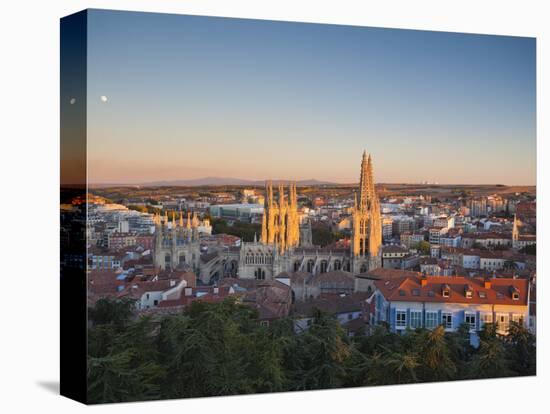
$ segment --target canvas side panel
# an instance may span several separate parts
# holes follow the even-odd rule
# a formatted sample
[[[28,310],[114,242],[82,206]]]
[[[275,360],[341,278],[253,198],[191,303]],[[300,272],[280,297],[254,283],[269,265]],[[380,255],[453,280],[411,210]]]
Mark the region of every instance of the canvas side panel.
[[[61,19],[60,36],[60,208],[60,333],[60,391],[62,395],[86,403],[86,351],[87,347],[86,280],[86,170],[86,149],[87,145],[86,128],[87,40],[87,11],[83,11]]]

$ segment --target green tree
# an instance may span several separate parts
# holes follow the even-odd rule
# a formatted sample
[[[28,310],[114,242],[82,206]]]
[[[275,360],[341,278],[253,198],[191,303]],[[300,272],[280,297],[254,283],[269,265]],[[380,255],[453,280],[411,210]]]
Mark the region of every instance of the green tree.
[[[346,379],[348,361],[352,356],[354,350],[338,321],[333,317],[318,311],[309,329],[296,336],[294,341],[288,344],[285,354],[286,360],[285,366],[289,372],[290,387],[294,390],[300,390],[334,388],[342,386]]]
[[[118,326],[122,326],[128,322],[132,318],[135,304],[135,300],[130,298],[115,299],[110,297],[102,298],[97,301],[94,306],[88,309],[88,318],[92,324],[97,325],[113,324]]]
[[[252,242],[255,234],[259,238],[261,234],[261,225],[254,223],[248,223],[239,221],[235,221],[230,227],[225,219],[215,218],[211,220],[211,224],[213,228],[213,234],[228,234],[236,236],[247,242]]]
[[[313,244],[323,247],[328,245],[338,240],[341,235],[337,235],[332,232],[329,228],[316,226],[312,228],[312,240]]]
[[[467,378],[469,371],[469,365],[472,357],[475,350],[470,343],[470,328],[468,324],[462,323],[455,332],[447,333],[445,337],[449,351],[449,354],[457,370],[457,378]]]
[[[420,365],[419,360],[419,355],[412,351],[402,352],[388,351],[382,361],[387,376],[391,379],[391,383],[396,384],[414,383],[418,381],[416,371]]]
[[[154,325],[149,317],[144,317],[128,324],[125,329],[111,336],[111,340],[103,349],[95,348],[88,353],[88,399],[90,403],[102,403],[157,399],[160,398],[160,386],[165,370],[159,365],[157,349],[154,343]],[[107,328],[115,330],[116,326],[112,325]]]
[[[168,317],[162,321],[159,338],[159,346],[163,365],[167,367],[166,381],[163,385],[164,396],[169,398],[240,394],[244,393],[280,391],[284,389],[285,377],[282,367],[282,350],[278,341],[267,328],[260,326],[257,319],[257,312],[248,306],[238,304],[230,298],[221,303],[215,304],[194,302],[183,315]]]
[[[426,241],[421,241],[416,244],[415,248],[423,254],[426,255],[430,254],[430,243]]]
[[[449,348],[446,340],[444,327],[441,325],[432,330],[423,330],[417,337],[417,343],[416,347],[421,364],[418,370],[420,378],[424,381],[437,381],[454,379],[457,371],[457,369],[451,357]]]
[[[510,363],[510,369],[519,375],[523,376],[536,375],[536,338],[521,323],[511,322],[510,325],[508,334],[504,339],[507,359]]]
[[[506,351],[502,340],[496,332],[496,325],[486,323],[479,334],[480,338],[480,342],[479,347],[472,359],[470,368],[471,378],[492,378],[509,376],[511,373],[509,366],[509,361],[507,360]]]

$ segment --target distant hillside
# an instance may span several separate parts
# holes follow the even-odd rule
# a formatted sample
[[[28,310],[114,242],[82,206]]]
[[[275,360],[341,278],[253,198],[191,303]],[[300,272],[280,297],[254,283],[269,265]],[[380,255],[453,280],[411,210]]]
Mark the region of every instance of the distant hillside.
[[[221,186],[225,185],[236,186],[262,186],[265,184],[265,180],[251,180],[227,177],[206,177],[202,178],[185,180],[170,180],[142,183],[141,186],[182,186],[186,187],[201,186]],[[297,186],[331,185],[335,184],[334,183],[312,179],[309,179],[296,181]],[[275,179],[277,180],[271,180],[274,185],[281,183],[286,184],[290,181],[288,180]]]

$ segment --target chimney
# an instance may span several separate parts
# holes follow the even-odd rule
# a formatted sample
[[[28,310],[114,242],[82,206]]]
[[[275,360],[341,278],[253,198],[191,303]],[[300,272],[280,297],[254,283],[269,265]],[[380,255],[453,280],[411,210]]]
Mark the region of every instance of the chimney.
[[[427,286],[428,282],[428,281],[427,277],[425,273],[424,272],[420,280],[421,284],[422,288],[423,287]]]
[[[171,287],[175,286],[176,282],[174,279],[171,279],[170,282],[170,287]]]
[[[219,289],[218,287],[214,287],[213,292],[214,295],[218,295],[219,293]]]
[[[484,282],[484,288],[486,289],[490,289],[491,287],[491,283],[490,279],[485,279]]]
[[[188,287],[187,288],[186,286],[184,295],[187,296],[192,296],[192,288]]]

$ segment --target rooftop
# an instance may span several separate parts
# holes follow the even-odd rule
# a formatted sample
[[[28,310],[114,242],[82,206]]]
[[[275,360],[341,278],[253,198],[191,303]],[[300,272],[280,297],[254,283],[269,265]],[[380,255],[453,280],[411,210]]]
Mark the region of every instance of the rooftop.
[[[490,278],[486,287],[484,278],[473,278],[458,276],[432,276],[424,278],[424,287],[420,277],[405,277],[392,280],[385,280],[376,281],[375,285],[386,299],[390,301],[427,302],[490,304],[499,304],[527,306],[529,281],[525,279],[501,278]],[[466,285],[471,289],[472,293],[471,297],[466,297]],[[519,296],[517,300],[512,299],[512,291],[518,292]],[[443,289],[448,287],[449,293],[448,297],[443,296]]]

